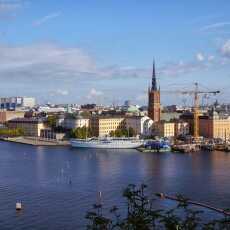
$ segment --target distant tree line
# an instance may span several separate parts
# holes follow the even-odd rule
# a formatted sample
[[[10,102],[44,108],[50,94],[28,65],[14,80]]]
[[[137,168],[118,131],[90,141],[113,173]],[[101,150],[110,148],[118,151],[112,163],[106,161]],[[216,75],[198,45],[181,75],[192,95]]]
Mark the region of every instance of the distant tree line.
[[[135,130],[131,127],[127,128],[129,129],[118,129],[114,131],[111,131],[110,134],[111,137],[132,137],[136,136],[136,134]]]
[[[93,134],[92,129],[84,126],[85,127],[80,127],[71,130],[69,136],[70,138],[74,138],[83,139],[93,137]],[[130,127],[129,129],[118,129],[114,131],[111,131],[110,134],[111,137],[132,137],[136,135],[135,131],[134,129]]]
[[[93,136],[92,131],[90,128],[83,126],[85,127],[79,127],[75,129],[72,129],[69,136],[71,137],[69,138],[73,138],[84,139],[89,138]]]
[[[0,129],[0,136],[7,137],[14,137],[23,136],[24,134],[24,130],[19,128],[15,128],[17,129]]]

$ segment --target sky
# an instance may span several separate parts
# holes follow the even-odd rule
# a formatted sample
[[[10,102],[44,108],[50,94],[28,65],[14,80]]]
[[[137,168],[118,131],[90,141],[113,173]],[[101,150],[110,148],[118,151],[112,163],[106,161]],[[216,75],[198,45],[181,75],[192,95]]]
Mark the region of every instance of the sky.
[[[186,96],[176,92],[180,90],[190,90],[194,87],[194,83],[198,81],[201,91],[218,90],[222,92],[217,96],[205,97],[201,100],[205,103],[215,100],[226,103],[230,102],[230,6],[230,0],[196,0],[190,1],[174,0],[59,0],[0,0],[0,96],[31,96],[36,97],[39,103],[74,103],[121,104],[126,100],[130,100],[135,104],[143,105],[147,104],[147,91],[151,80],[152,64],[154,58],[156,67],[157,80],[162,92],[161,97],[162,105],[190,103],[190,96]]]

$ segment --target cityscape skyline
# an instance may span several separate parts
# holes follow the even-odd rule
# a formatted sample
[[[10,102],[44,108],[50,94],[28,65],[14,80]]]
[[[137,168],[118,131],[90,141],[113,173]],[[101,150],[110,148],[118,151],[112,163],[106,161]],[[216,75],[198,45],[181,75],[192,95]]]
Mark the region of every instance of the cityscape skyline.
[[[21,95],[36,97],[41,104],[48,101],[55,103],[80,103],[95,102],[101,104],[121,104],[124,100],[129,99],[138,104],[147,104],[148,90],[151,81],[152,61],[154,56],[156,63],[157,80],[162,89],[191,88],[191,84],[198,82],[203,87],[220,90],[221,94],[217,98],[224,102],[228,102],[229,77],[230,51],[230,18],[228,14],[230,3],[226,1],[202,1],[204,2],[194,1],[192,3],[177,1],[170,3],[146,1],[141,3],[132,1],[123,2],[119,1],[83,1],[61,1],[57,3],[53,1],[12,1],[0,0],[0,52],[1,64],[0,68],[1,96],[10,96]],[[161,94],[163,104],[182,104],[182,97]]]
[[[54,229],[58,230],[69,229],[148,229],[230,229],[230,185],[229,181],[230,169],[230,10],[230,0],[170,0],[14,0],[0,0],[0,188],[0,210],[1,214],[0,229]]]

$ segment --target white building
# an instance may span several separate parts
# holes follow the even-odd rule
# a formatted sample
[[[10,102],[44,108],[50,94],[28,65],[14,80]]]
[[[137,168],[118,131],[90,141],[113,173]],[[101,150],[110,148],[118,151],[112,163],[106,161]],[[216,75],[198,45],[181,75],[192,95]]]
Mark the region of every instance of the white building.
[[[33,108],[35,106],[36,102],[35,98],[31,97],[22,97],[22,107],[26,107]]]
[[[66,129],[73,129],[85,127],[89,127],[89,120],[88,118],[84,118],[80,116],[75,117],[77,118],[72,117],[74,118],[69,117],[64,119],[64,120],[61,126]]]
[[[132,116],[128,117],[128,115],[125,120],[126,122],[126,127],[127,129],[131,127],[131,129],[132,127],[137,135],[146,136],[151,136],[152,134],[152,132],[153,120],[151,119],[147,116]]]
[[[66,112],[66,108],[62,107],[54,107],[44,106],[40,106],[38,109],[39,112],[52,113],[62,113]]]

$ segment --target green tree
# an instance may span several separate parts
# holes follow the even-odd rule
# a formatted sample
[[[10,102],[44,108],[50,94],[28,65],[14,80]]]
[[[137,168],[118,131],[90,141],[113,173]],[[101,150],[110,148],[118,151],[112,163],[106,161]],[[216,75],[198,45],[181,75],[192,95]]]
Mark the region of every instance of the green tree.
[[[132,137],[136,135],[135,130],[131,127],[127,128],[129,129],[118,129],[114,131],[111,131],[110,134],[111,137]]]
[[[52,128],[53,129],[57,128],[56,127],[57,117],[54,115],[49,115],[47,119],[48,126]]]
[[[109,135],[112,137],[115,137],[115,131],[112,130]]]
[[[128,128],[128,133],[129,137],[133,137],[137,135],[137,134],[133,128],[131,127]]]
[[[122,130],[118,129],[116,130],[115,131],[115,136],[118,137],[122,137],[123,135],[123,134]]]
[[[87,118],[91,117],[91,113],[87,111],[84,111],[80,113],[81,116],[85,118]]]
[[[92,137],[92,133],[91,129],[84,126],[85,127],[79,127],[75,129],[71,130],[70,137],[73,138],[83,139],[87,138]]]

